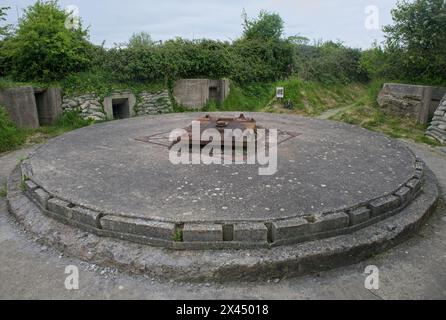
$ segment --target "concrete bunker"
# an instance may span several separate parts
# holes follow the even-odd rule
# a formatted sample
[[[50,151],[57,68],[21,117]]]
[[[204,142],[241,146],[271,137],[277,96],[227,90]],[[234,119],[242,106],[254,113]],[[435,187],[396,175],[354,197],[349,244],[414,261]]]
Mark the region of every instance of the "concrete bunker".
[[[52,125],[62,113],[61,102],[62,104],[62,98],[61,93],[59,89],[51,88],[46,89],[38,88],[34,88],[34,94],[35,98],[38,117],[40,126],[48,125]]]
[[[385,83],[377,99],[379,105],[391,113],[402,117],[411,118],[424,125],[428,124],[430,120],[433,116],[441,101],[446,92],[446,87],[438,87],[402,84],[390,83]]]
[[[223,103],[229,94],[230,88],[228,79],[220,79],[216,80],[204,79],[182,79],[175,82],[173,94],[177,102],[182,105],[189,108],[203,108],[208,102],[212,101],[216,103]]]
[[[56,88],[36,88],[28,86],[29,87],[22,87],[0,90],[0,105],[4,106],[8,112],[12,121],[20,128],[37,128],[40,126],[49,125],[53,125],[62,112],[62,98],[60,89]]]
[[[108,119],[110,120],[114,119],[116,120],[130,118],[135,116],[134,108],[136,103],[136,98],[134,94],[130,93],[116,93],[104,99],[104,109]]]

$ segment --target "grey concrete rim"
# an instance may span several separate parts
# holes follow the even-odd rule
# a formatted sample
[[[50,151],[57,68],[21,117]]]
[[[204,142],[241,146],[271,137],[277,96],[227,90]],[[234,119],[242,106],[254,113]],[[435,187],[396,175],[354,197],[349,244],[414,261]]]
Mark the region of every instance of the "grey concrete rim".
[[[233,250],[173,251],[95,235],[67,225],[42,215],[40,209],[21,190],[21,175],[17,168],[8,179],[8,207],[12,215],[30,232],[39,238],[41,242],[57,248],[65,253],[99,265],[117,267],[123,271],[171,279],[195,281],[211,280],[218,281],[265,279],[273,277],[291,277],[311,273],[358,262],[390,248],[405,240],[418,230],[434,211],[439,197],[436,179],[432,172],[426,168],[424,186],[419,196],[399,213],[384,220],[362,229],[344,235],[292,245],[269,249]]]
[[[410,149],[403,147],[412,157],[407,163],[410,167],[408,174],[396,184],[384,191],[379,188],[378,193],[369,197],[372,199],[363,198],[353,204],[341,208],[334,206],[328,208],[328,210],[315,213],[310,212],[305,217],[289,214],[279,217],[269,217],[265,219],[249,220],[245,219],[231,220],[218,219],[206,221],[184,221],[167,218],[163,219],[154,217],[130,216],[117,210],[115,213],[93,207],[95,203],[90,206],[74,200],[65,195],[55,194],[33,177],[34,169],[30,160],[24,161],[21,166],[22,176],[26,180],[27,195],[39,206],[43,213],[55,219],[101,236],[108,236],[154,246],[180,250],[234,249],[253,248],[268,248],[305,242],[350,233],[378,222],[398,213],[417,197],[423,184],[424,168],[423,162],[417,159]],[[188,231],[192,236],[185,235]]]

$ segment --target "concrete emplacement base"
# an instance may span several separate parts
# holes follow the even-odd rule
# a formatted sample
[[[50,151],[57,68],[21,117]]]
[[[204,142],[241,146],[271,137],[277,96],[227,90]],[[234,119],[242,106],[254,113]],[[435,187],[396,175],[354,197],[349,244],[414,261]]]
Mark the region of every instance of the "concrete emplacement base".
[[[434,175],[405,146],[383,135],[345,124],[299,117],[267,114],[246,114],[256,119],[260,126],[279,130],[278,171],[274,176],[259,176],[257,165],[174,165],[169,162],[169,149],[164,145],[171,130],[186,127],[202,114],[181,114],[132,119],[96,125],[78,130],[52,140],[32,154],[10,178],[8,198],[11,212],[32,232],[45,242],[91,262],[114,265],[128,271],[178,279],[210,279],[219,280],[296,275],[358,261],[393,246],[416,230],[431,213],[439,198]],[[219,114],[226,117],[237,114]]]

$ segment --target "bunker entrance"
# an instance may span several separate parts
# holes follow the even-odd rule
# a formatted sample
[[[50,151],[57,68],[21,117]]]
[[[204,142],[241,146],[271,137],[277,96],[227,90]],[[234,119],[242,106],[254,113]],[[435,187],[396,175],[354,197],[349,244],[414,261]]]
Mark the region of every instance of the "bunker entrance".
[[[44,125],[48,125],[50,121],[47,119],[46,112],[44,97],[45,92],[43,91],[45,90],[35,89],[34,92],[35,99],[37,110],[38,117],[40,126]]]
[[[218,87],[214,86],[210,86],[212,87],[209,87],[209,101],[218,102],[220,102],[220,99]]]
[[[113,119],[121,119],[130,118],[130,109],[129,100],[126,98],[121,98],[117,99],[113,99],[112,101],[113,115]]]

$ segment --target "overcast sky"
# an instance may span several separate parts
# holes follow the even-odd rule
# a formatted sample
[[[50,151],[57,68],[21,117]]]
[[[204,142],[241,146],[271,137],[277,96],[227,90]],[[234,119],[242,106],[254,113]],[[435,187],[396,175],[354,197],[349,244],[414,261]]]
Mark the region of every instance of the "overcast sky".
[[[90,38],[93,43],[100,44],[105,40],[107,47],[127,41],[133,32],[144,31],[149,32],[154,40],[165,40],[178,36],[189,39],[206,38],[225,40],[233,40],[240,36],[242,31],[241,22],[241,13],[244,8],[249,16],[256,16],[261,9],[278,12],[285,21],[285,32],[287,36],[300,35],[313,39],[334,40],[341,40],[350,46],[368,48],[375,39],[379,41],[383,40],[382,26],[392,22],[390,12],[398,0],[217,0],[67,0],[60,0],[61,6],[76,5],[79,9],[79,13],[85,25],[90,25]],[[2,5],[11,6],[8,17],[9,23],[16,23],[18,14],[20,15],[25,7],[33,3],[33,0],[2,0]],[[371,14],[367,14],[365,9],[370,6],[375,6],[379,11],[379,29],[365,28],[365,22],[373,25],[373,20],[367,19]]]

